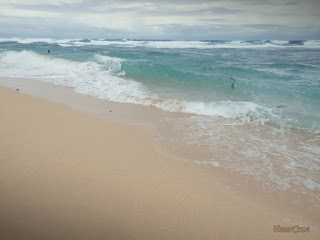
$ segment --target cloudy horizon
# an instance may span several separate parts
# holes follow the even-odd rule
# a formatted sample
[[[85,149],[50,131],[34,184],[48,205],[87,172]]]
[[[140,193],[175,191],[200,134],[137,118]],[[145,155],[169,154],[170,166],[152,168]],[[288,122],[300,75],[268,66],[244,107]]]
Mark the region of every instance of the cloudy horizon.
[[[139,1],[135,0],[51,0],[50,3],[39,0],[0,0],[0,37],[43,38],[115,38],[190,40],[240,40],[277,39],[281,40],[306,39],[320,39],[320,0],[234,0],[224,1],[220,0],[212,1],[205,0],[199,1],[183,0],[167,1],[143,0]]]

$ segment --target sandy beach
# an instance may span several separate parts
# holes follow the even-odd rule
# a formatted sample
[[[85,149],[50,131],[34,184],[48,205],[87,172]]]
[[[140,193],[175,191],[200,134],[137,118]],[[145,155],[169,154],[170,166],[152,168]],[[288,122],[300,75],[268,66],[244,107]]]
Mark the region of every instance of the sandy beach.
[[[295,0],[269,1],[255,0],[199,1],[179,0],[175,1],[137,0],[8,0],[0,3],[0,240],[241,240],[273,240],[282,239],[320,240],[320,0]]]
[[[234,198],[201,172],[193,164],[165,157],[154,150],[145,130],[140,127],[98,119],[70,109],[65,106],[27,95],[15,90],[0,87],[1,120],[0,129],[0,159],[1,163],[0,174],[0,239],[7,239],[316,239],[320,236],[316,231],[293,233],[274,232],[274,226],[278,225],[292,227],[280,219],[269,215],[261,210]]]

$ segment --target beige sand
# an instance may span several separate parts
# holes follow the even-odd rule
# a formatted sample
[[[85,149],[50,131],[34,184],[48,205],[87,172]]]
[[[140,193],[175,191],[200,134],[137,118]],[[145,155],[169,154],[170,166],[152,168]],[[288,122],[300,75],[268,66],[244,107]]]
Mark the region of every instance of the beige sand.
[[[273,233],[273,225],[288,226],[279,219],[269,216],[260,210],[234,199],[204,176],[191,164],[166,158],[155,152],[141,129],[126,125],[93,118],[71,110],[63,106],[32,97],[4,88],[0,88],[0,239],[185,239],[316,239],[320,235],[314,231],[307,233]]]

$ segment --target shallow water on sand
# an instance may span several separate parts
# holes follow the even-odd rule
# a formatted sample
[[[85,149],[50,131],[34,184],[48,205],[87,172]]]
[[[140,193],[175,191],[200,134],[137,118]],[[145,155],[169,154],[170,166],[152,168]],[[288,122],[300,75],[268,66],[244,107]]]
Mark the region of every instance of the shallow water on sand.
[[[186,117],[168,117],[162,121],[154,140],[158,150],[181,159],[192,161],[205,168],[214,175],[222,185],[242,198],[269,211],[295,223],[306,222],[314,224],[319,230],[320,214],[320,135],[316,135],[306,131],[281,127],[271,124],[263,124],[244,123],[234,120],[227,120],[223,118],[215,118],[203,116],[188,116]]]

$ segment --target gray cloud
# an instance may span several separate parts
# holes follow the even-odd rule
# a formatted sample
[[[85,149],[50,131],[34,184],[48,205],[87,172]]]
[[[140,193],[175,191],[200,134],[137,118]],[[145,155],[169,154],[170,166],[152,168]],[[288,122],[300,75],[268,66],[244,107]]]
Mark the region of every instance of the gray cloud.
[[[288,26],[284,25],[268,24],[244,24],[243,26],[247,28],[257,29],[261,30],[262,29],[266,30],[271,29],[276,29],[283,30],[288,28]]]
[[[284,4],[288,5],[296,5],[300,2],[296,1],[291,1]]]
[[[59,22],[45,21],[39,22],[38,18],[33,18],[29,19],[28,23],[24,23],[21,18],[15,18],[8,23],[3,25],[3,26],[0,30],[0,36],[11,37],[17,37],[17,36],[34,38],[32,37],[43,38],[48,38],[46,37],[55,38],[118,38],[125,38],[128,34],[125,32],[111,29],[103,28],[94,28],[86,26],[79,24],[74,24],[70,22],[63,23]],[[34,24],[34,28],[30,29],[30,24]],[[137,37],[133,32],[131,37]],[[17,23],[13,22],[15,21],[20,21]],[[50,28],[47,27],[50,25]],[[0,20],[1,23],[1,17]]]
[[[233,14],[243,12],[245,12],[245,10],[239,9],[227,8],[222,7],[218,8],[213,8],[206,10],[212,13],[221,14]]]
[[[320,39],[320,1],[316,0],[242,0],[218,1],[206,0],[199,1],[187,0],[164,1],[152,0],[111,0],[107,1],[103,0],[69,0],[65,2],[59,0],[43,3],[41,1],[19,0],[14,4],[6,3],[0,3],[0,37],[52,37],[61,38],[65,37],[104,38],[150,38],[173,39]]]

